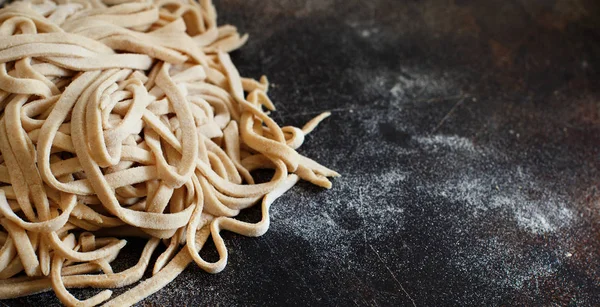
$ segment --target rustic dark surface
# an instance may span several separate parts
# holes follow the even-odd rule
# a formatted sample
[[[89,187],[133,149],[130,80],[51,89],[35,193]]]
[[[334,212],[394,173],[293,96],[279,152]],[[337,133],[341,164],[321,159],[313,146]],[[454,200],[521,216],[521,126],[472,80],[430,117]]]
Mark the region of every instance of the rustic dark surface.
[[[302,183],[274,204],[271,230],[260,239],[225,234],[231,257],[225,272],[211,276],[192,265],[169,286],[139,304],[145,306],[253,305],[376,305],[596,305],[600,303],[600,180],[598,148],[600,136],[600,3],[593,0],[490,0],[486,1],[312,0],[222,0],[217,3],[222,22],[232,23],[251,36],[248,44],[232,56],[244,76],[258,77],[265,73],[274,84],[271,93],[278,109],[274,116],[278,123],[300,125],[322,111],[332,110],[333,114],[306,142],[301,152],[344,174],[329,192]],[[44,294],[5,302],[9,305],[58,305],[52,294]],[[135,262],[141,243],[132,242],[119,267],[124,268]],[[94,293],[87,290],[76,290],[79,298]],[[245,218],[256,219],[256,212],[249,212]]]

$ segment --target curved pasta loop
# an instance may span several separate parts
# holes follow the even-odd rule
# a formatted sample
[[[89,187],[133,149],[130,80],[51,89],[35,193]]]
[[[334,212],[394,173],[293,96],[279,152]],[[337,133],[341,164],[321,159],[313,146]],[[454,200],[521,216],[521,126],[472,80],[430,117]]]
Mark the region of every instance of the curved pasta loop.
[[[112,294],[111,290],[105,290],[83,301],[79,300],[69,293],[65,286],[61,275],[61,271],[64,263],[64,258],[59,254],[55,254],[52,260],[51,276],[52,286],[58,298],[64,303],[71,306],[95,306],[109,299]],[[66,247],[71,249],[74,248],[75,242],[75,236],[71,234],[66,237],[63,242]]]
[[[196,264],[209,273],[219,273],[225,268],[228,256],[227,249],[223,239],[220,235],[221,230],[228,230],[242,235],[255,237],[263,235],[268,229],[270,223],[269,212],[269,208],[274,201],[298,182],[298,176],[291,174],[282,183],[264,197],[261,205],[262,215],[262,220],[255,224],[243,222],[232,218],[224,217],[219,217],[215,219],[208,215],[202,216],[201,212],[196,211],[191,220],[186,233],[188,251]],[[210,263],[201,258],[196,251],[197,249],[193,239],[197,228],[201,228],[210,222],[210,229],[212,238],[219,255],[219,261]]]
[[[225,230],[247,236],[260,236],[266,232],[270,224],[269,207],[301,178],[326,188],[332,187],[329,178],[340,175],[297,152],[306,137],[329,113],[322,113],[302,127],[280,126],[268,114],[276,108],[267,95],[269,83],[265,76],[257,80],[241,77],[228,53],[244,44],[248,37],[230,25],[218,26],[215,8],[210,0],[191,1],[171,0],[25,0],[13,2],[0,10],[0,241],[0,300],[53,290],[65,306],[93,306],[107,301],[113,292],[105,290],[86,300],[78,300],[66,289],[83,287],[114,288],[128,286],[140,280],[150,266],[153,276],[105,304],[109,306],[131,305],[159,290],[181,273],[191,261],[207,272],[216,273],[226,268],[228,253],[221,231]],[[114,272],[111,265],[132,235],[148,241],[136,265],[121,272]],[[261,202],[262,220],[253,224],[234,219],[241,211]],[[198,254],[210,235],[215,244],[220,259],[212,264]],[[272,170],[271,179],[259,182],[252,172],[258,169]],[[168,246],[152,265],[151,258],[161,241]]]

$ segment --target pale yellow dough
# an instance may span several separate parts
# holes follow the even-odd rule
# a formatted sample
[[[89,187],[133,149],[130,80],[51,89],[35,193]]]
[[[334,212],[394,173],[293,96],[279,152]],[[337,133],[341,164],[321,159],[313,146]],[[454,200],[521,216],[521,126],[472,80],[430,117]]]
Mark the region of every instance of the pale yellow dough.
[[[328,178],[339,174],[296,152],[305,138],[329,113],[319,115],[302,128],[280,126],[268,115],[275,107],[267,96],[268,82],[265,77],[255,80],[241,77],[227,53],[245,44],[248,35],[241,36],[233,25],[217,26],[215,10],[210,0],[195,1],[175,0],[30,0],[15,2],[0,10],[0,223],[0,300],[52,290],[65,305],[74,306],[122,306],[131,305],[158,291],[175,278],[193,261],[207,272],[216,273],[224,269],[227,262],[227,249],[219,232],[226,230],[248,236],[261,236],[269,228],[269,206],[301,178],[328,189],[332,186]],[[110,264],[132,235],[148,240],[137,264],[123,272],[114,272]],[[153,276],[111,300],[112,291],[106,289],[83,301],[70,294],[68,288],[118,288],[137,283],[150,266]],[[254,225],[234,218],[240,211],[261,202],[262,220]],[[205,261],[198,253],[210,236],[214,242],[220,259],[213,263]],[[250,172],[257,169],[274,169],[274,176],[267,183],[256,183]],[[151,256],[161,242],[167,249],[151,264]]]

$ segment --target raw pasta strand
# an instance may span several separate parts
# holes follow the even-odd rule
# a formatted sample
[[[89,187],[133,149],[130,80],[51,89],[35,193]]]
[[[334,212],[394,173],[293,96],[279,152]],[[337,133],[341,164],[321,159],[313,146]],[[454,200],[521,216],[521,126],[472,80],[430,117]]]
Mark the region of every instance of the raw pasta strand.
[[[326,188],[332,187],[329,178],[340,175],[298,152],[305,139],[330,112],[319,115],[302,127],[281,126],[268,115],[276,108],[267,94],[269,83],[265,76],[257,80],[241,77],[228,53],[242,46],[249,38],[230,25],[218,26],[215,8],[210,0],[21,0],[0,9],[0,298],[8,299],[52,290],[63,304],[70,306],[126,306],[134,304],[158,291],[175,278],[192,262],[211,274],[226,268],[228,253],[221,231],[225,230],[246,236],[261,236],[270,225],[269,208],[275,200],[302,179]],[[136,265],[116,273],[111,266],[131,236],[147,241]],[[261,206],[262,220],[254,224],[235,219],[240,211],[257,204]],[[210,236],[214,242],[220,259],[213,263],[205,261],[199,253]],[[80,300],[70,293],[69,288],[102,288],[91,298]],[[148,270],[153,275],[112,300],[110,289],[129,286],[141,280]],[[272,170],[273,175],[266,183],[256,180],[252,172],[258,169]],[[153,254],[161,242],[167,249],[152,262]]]

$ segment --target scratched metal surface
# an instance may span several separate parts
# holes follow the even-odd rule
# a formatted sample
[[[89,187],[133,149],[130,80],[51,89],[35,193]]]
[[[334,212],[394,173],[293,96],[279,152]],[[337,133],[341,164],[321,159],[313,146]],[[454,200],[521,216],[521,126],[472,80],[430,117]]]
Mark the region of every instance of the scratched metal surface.
[[[345,176],[335,181],[333,190],[324,191],[302,183],[274,205],[272,229],[262,238],[246,238],[226,233],[225,237],[231,253],[227,269],[219,275],[208,275],[192,265],[168,287],[138,305],[147,306],[247,305],[252,306],[298,305],[579,305],[597,305],[600,301],[599,173],[598,146],[600,139],[600,21],[598,1],[588,0],[527,1],[523,0],[455,1],[339,0],[222,0],[217,3],[222,21],[232,23],[251,36],[249,44],[232,56],[244,76],[259,77],[264,72],[274,84],[271,94],[279,110],[274,115],[279,123],[300,125],[322,111],[333,110],[333,115],[307,141],[301,152],[341,172]],[[50,293],[4,302],[8,305],[59,305]],[[132,241],[118,268],[133,264],[141,244]],[[257,211],[250,211],[243,217],[255,221]],[[75,290],[80,298],[93,293],[88,290]]]

